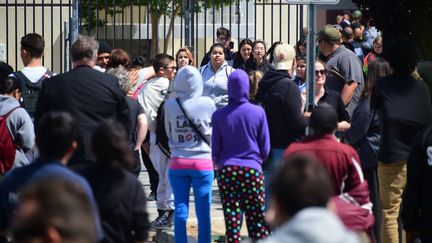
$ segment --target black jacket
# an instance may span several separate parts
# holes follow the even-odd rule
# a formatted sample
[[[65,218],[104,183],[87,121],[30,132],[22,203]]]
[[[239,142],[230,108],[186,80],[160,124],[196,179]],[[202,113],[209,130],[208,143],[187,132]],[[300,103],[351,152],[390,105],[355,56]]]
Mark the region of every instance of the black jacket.
[[[146,241],[148,237],[148,231],[150,227],[148,219],[148,215],[146,207],[146,197],[142,185],[134,175],[124,170],[111,168],[107,165],[93,165],[80,171],[80,174],[87,179],[92,189],[98,208],[105,236],[103,243],[126,243],[138,241]]]
[[[363,170],[371,168],[377,167],[378,163],[378,154],[380,142],[379,127],[379,123],[378,114],[370,106],[370,98],[364,98],[360,100],[358,105],[354,111],[352,118],[351,127],[343,133],[344,138],[345,142],[353,146],[359,154]]]
[[[411,231],[419,231],[422,237],[424,237],[426,233],[431,238],[432,218],[432,194],[431,192],[432,184],[432,128],[431,126],[424,129],[420,130],[415,139],[407,163],[407,182],[402,202],[402,217],[404,229]]]
[[[128,129],[130,124],[128,107],[126,102],[124,93],[120,88],[116,77],[93,69],[89,66],[79,66],[68,72],[53,77],[44,81],[40,93],[38,103],[36,108],[35,121],[36,126],[43,115],[51,111],[64,111],[68,112],[74,117],[77,127],[77,132],[78,148],[75,153],[69,164],[73,165],[87,163],[92,160],[90,149],[90,144],[91,136],[93,132],[102,120],[109,118],[114,118],[120,121]]]
[[[264,58],[263,62],[259,65],[255,62],[253,58],[250,58],[246,61],[245,66],[245,70],[248,74],[249,73],[252,71],[260,71],[264,74],[268,72],[269,71],[274,70],[274,69],[271,63],[265,58]]]
[[[381,138],[378,158],[381,163],[391,163],[406,160],[412,147],[412,143],[417,133],[423,128],[432,122],[432,114],[431,99],[428,87],[423,80],[417,80],[407,74],[403,74],[393,73],[395,74],[378,79],[374,84],[371,100],[371,107],[377,111],[380,122],[380,134]]]
[[[257,102],[262,104],[265,110],[267,117],[270,134],[271,146],[273,148],[283,149],[287,148],[289,144],[300,139],[304,134],[307,123],[306,120],[301,111],[301,100],[300,93],[298,90],[298,86],[293,82],[291,77],[286,70],[273,70],[266,73],[260,82],[258,92],[256,96]]]

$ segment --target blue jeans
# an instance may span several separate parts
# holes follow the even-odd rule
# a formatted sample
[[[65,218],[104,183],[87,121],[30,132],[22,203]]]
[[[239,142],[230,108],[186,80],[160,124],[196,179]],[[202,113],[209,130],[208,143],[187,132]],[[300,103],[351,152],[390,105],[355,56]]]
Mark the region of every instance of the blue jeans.
[[[210,214],[211,200],[212,186],[214,175],[214,171],[184,170],[173,170],[169,169],[169,178],[173,189],[175,209],[175,228],[174,230],[176,243],[187,243],[186,224],[189,211],[189,197],[190,189],[191,185],[193,188],[195,203],[195,208],[198,221],[198,243],[207,243],[211,242],[211,231]]]
[[[267,210],[270,204],[271,197],[270,192],[270,185],[272,177],[272,175],[274,172],[281,164],[284,149],[271,149],[271,151],[267,162],[265,168],[263,168],[264,179],[265,191],[265,204],[266,210]]]

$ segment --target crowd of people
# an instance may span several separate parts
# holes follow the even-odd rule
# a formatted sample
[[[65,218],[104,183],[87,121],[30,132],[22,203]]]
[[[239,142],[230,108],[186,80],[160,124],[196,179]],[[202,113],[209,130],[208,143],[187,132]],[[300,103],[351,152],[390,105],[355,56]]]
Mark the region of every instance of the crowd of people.
[[[213,180],[217,180],[226,228],[225,242],[240,242],[242,222],[245,215],[249,239],[253,242],[401,242],[403,228],[407,242],[432,242],[430,219],[432,206],[427,186],[432,183],[428,176],[432,162],[431,138],[432,112],[430,90],[417,70],[416,48],[409,39],[403,37],[389,41],[384,48],[381,34],[369,19],[365,27],[362,23],[362,12],[338,16],[336,24],[323,26],[317,33],[317,58],[314,62],[315,80],[307,80],[306,38],[301,38],[294,47],[279,41],[270,45],[261,40],[242,39],[237,50],[232,46],[230,29],[219,27],[216,40],[197,68],[193,53],[187,48],[180,48],[174,57],[163,53],[157,54],[148,67],[141,56],[133,58],[123,49],[113,49],[89,36],[79,35],[69,49],[74,69],[59,75],[42,66],[44,39],[37,32],[22,36],[20,53],[25,68],[15,72],[6,63],[1,63],[0,90],[0,232],[3,242],[104,242],[146,242],[149,229],[161,230],[174,228],[175,242],[187,242],[187,224],[191,187],[198,221],[198,242],[211,242],[211,212]],[[151,183],[147,197],[138,178],[144,164]],[[150,221],[146,206],[147,201],[156,201],[158,216]],[[315,85],[313,104],[306,103],[307,85]]]

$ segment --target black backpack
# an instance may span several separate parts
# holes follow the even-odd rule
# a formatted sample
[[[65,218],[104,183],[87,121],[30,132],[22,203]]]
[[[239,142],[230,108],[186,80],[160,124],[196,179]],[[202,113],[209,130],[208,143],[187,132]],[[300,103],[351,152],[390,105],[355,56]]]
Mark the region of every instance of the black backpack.
[[[18,80],[20,84],[21,88],[21,96],[20,103],[21,107],[25,108],[31,117],[34,117],[34,115],[40,91],[44,80],[50,78],[54,74],[48,70],[47,70],[43,76],[35,83],[33,83],[20,71],[14,73],[15,76]]]
[[[167,157],[170,157],[170,150],[169,146],[168,141],[169,140],[166,132],[164,122],[165,124],[165,114],[164,109],[166,100],[165,98],[157,110],[156,125],[156,144]]]

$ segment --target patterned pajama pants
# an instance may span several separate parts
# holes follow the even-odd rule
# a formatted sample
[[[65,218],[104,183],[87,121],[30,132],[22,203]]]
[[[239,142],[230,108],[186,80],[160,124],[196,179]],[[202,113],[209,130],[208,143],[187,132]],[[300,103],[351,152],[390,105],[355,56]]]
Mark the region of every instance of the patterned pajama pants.
[[[227,242],[240,242],[240,232],[242,225],[242,215],[245,214],[249,237],[254,240],[266,238],[269,234],[270,230],[265,222],[264,187],[264,178],[263,173],[251,168],[239,166],[225,166],[218,170],[217,173],[218,184],[223,207],[225,221]]]

